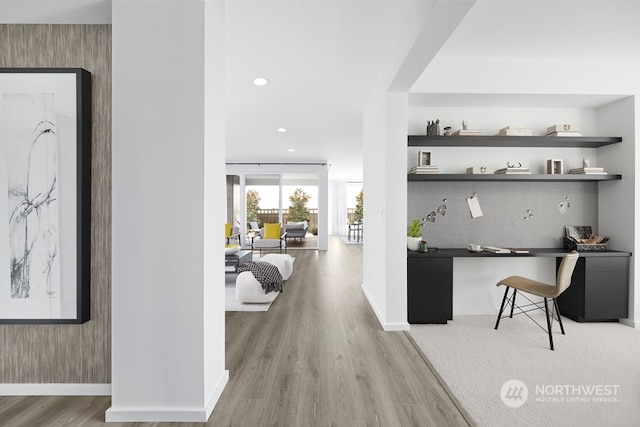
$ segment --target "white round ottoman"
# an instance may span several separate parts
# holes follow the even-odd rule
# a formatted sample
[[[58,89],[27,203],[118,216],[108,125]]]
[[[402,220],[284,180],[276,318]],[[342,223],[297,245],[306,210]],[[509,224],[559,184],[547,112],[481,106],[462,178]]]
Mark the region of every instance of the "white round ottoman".
[[[275,265],[281,273],[283,280],[287,280],[291,276],[293,269],[293,258],[288,254],[282,254],[270,253],[263,256],[260,260],[262,262],[266,262]]]
[[[254,277],[250,271],[246,271],[239,273],[236,279],[236,297],[239,302],[244,303],[268,303],[274,301],[279,294],[279,292],[270,292],[265,294],[265,292],[260,283]]]

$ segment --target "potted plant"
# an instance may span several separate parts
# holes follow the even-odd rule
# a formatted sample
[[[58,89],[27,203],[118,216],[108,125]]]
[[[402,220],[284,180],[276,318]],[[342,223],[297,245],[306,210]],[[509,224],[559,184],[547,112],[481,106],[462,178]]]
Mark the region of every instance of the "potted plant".
[[[422,240],[422,228],[424,224],[421,219],[414,219],[407,228],[407,248],[412,251],[418,251],[420,243]]]

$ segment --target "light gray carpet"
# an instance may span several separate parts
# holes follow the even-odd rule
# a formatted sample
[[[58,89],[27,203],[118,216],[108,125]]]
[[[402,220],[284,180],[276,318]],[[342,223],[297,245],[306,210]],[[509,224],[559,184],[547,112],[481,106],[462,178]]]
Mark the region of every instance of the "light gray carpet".
[[[549,350],[547,334],[522,314],[511,319],[502,319],[498,330],[494,330],[495,316],[457,316],[446,325],[411,325],[410,334],[465,410],[478,426],[640,426],[640,331],[618,323],[579,323],[563,318],[566,336],[554,331],[555,351]],[[512,379],[521,380],[526,386],[528,397],[520,407],[509,407],[504,401],[514,404],[525,395],[513,387],[511,395],[507,397],[508,387],[502,390],[503,384]]]

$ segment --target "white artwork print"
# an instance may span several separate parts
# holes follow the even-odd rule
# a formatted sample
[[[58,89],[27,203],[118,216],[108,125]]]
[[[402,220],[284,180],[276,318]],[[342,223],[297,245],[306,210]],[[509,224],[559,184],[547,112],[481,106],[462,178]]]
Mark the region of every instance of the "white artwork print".
[[[49,299],[49,315],[55,317],[60,315],[59,297],[60,287],[58,185],[58,140],[56,129],[55,95],[50,93],[4,93],[3,98],[3,126],[7,152],[8,213],[9,248],[10,296],[14,299]]]

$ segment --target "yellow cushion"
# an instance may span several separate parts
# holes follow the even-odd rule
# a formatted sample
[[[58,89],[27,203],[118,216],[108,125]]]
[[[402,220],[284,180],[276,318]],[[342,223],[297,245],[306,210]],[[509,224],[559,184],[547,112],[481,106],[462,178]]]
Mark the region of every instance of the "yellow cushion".
[[[264,239],[280,239],[281,233],[280,235],[281,225],[280,223],[276,223],[274,224],[264,224]]]
[[[230,237],[231,235],[232,228],[232,224],[230,223],[225,223],[225,237]]]

